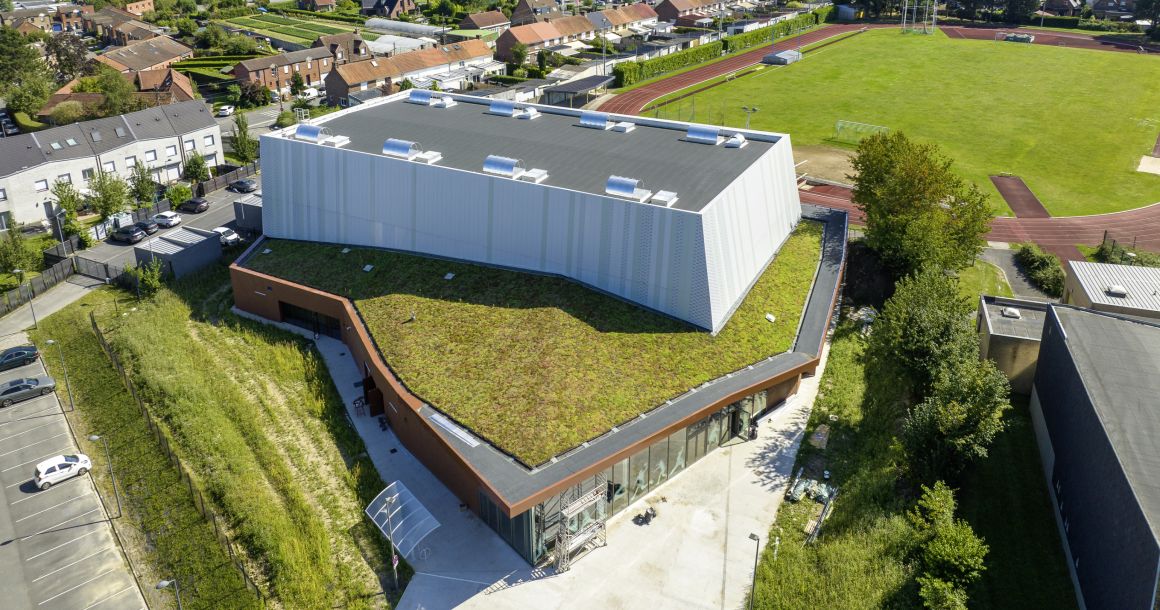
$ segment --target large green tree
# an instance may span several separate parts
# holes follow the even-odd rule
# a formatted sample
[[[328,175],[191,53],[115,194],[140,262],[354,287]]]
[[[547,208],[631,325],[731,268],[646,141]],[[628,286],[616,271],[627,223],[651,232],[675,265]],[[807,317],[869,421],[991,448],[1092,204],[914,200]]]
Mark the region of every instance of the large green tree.
[[[93,208],[100,214],[103,219],[125,210],[130,200],[130,188],[128,183],[114,172],[108,172],[98,171],[89,183]]]
[[[60,228],[65,236],[78,235],[85,247],[91,245],[88,233],[78,219],[77,211],[83,203],[83,197],[72,183],[58,180],[53,184],[51,192],[56,202],[56,206],[65,213],[60,220]]]
[[[204,158],[200,153],[194,152],[189,155],[185,162],[184,171],[184,177],[196,184],[204,181],[210,179],[210,173]]]
[[[42,108],[56,88],[56,83],[46,67],[38,61],[32,68],[19,75],[18,81],[7,90],[7,107],[14,111],[34,115]]]
[[[62,33],[52,37],[46,42],[45,51],[56,77],[57,82],[62,84],[86,74],[92,69],[91,62],[88,58],[88,50],[81,38],[71,33]]]
[[[968,522],[954,517],[956,506],[953,492],[943,481],[936,481],[932,487],[922,486],[922,494],[915,506],[907,515],[916,533],[920,574],[918,580],[925,607],[935,610],[959,610],[966,607],[966,587],[978,579],[985,569],[985,559],[989,549],[983,540],[977,537]]]
[[[900,276],[928,267],[954,270],[970,266],[984,245],[992,214],[985,195],[973,185],[968,185],[952,171],[952,162],[941,153],[936,145],[915,143],[900,132],[872,135],[860,142],[853,164],[855,171],[853,201],[866,215],[866,236],[868,244],[879,253],[885,263]]]
[[[1023,23],[1028,21],[1031,16],[1040,6],[1040,0],[1006,0],[1004,5],[1006,21],[1014,23]]]
[[[27,72],[31,66],[36,66],[39,62],[39,53],[30,44],[30,40],[15,29],[0,26],[0,92],[6,92],[21,81],[21,77]]]
[[[142,162],[138,161],[132,168],[129,182],[130,186],[130,191],[132,199],[137,202],[139,206],[146,207],[153,202],[156,192],[157,186],[153,179],[152,174],[148,167]]]
[[[248,122],[243,112],[239,112],[234,115],[235,131],[231,143],[234,156],[244,163],[249,163],[258,158],[259,148],[259,142],[248,133]]]
[[[97,74],[96,85],[99,91],[106,97],[100,106],[100,111],[103,116],[114,116],[141,109],[144,104],[135,96],[136,88],[123,75],[112,68],[103,65]]]

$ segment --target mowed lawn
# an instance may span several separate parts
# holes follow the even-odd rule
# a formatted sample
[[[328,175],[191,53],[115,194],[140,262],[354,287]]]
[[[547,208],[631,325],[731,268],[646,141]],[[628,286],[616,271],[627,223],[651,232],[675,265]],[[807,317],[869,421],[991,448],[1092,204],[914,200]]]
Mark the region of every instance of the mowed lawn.
[[[360,247],[342,255],[340,246],[272,240],[265,245],[272,253],[253,255],[245,266],[352,298],[387,362],[412,392],[527,464],[538,464],[703,383],[789,349],[819,262],[822,226],[806,220],[799,225],[718,336],[562,279]],[[375,265],[373,274],[361,271],[365,264]]]
[[[895,30],[873,30],[811,53],[802,62],[783,68],[770,67],[645,114],[689,119],[695,108],[695,121],[744,126],[743,106],[758,106],[751,127],[790,134],[795,145],[830,144],[837,119],[885,126],[921,140],[938,143],[954,161],[957,171],[991,195],[995,209],[1010,214],[987,176],[1007,172],[1021,176],[1054,216],[1093,214],[1131,209],[1160,201],[1160,176],[1135,171],[1141,156],[1151,152],[1160,129],[1160,111],[1160,58],[1153,56],[990,41],[951,40],[944,35],[903,35]]]

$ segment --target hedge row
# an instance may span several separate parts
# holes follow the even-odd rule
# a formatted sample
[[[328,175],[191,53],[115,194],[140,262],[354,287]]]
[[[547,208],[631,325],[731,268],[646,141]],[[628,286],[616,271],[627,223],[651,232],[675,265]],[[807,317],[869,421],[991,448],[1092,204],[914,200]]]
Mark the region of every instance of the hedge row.
[[[344,15],[332,13],[320,13],[298,9],[284,8],[279,8],[278,12],[294,15],[300,15],[314,18],[340,22],[350,23],[358,25],[364,25],[366,21],[367,17],[354,15]]]
[[[649,78],[685,67],[705,62],[720,56],[724,47],[720,40],[664,56],[644,61],[623,62],[614,66],[613,71],[615,78],[615,87],[624,87]]]
[[[1061,263],[1057,257],[1042,250],[1034,244],[1022,244],[1016,253],[1016,260],[1023,268],[1031,282],[1048,295],[1055,297],[1062,297],[1064,284],[1064,274]]]
[[[31,118],[27,113],[21,112],[16,112],[12,115],[14,121],[22,132],[29,132],[38,131],[47,127],[49,125],[37,121]]]
[[[514,77],[516,76],[500,75],[497,74],[488,76],[488,80],[495,83],[512,85],[524,82],[531,79],[526,78]]]
[[[1139,32],[1140,28],[1133,22],[1120,22],[1107,20],[1085,19],[1078,17],[1068,17],[1058,16],[1056,17],[1044,17],[1041,21],[1040,17],[1032,17],[1024,20],[1024,24],[1033,26],[1040,25],[1046,27],[1065,28],[1096,31],[1121,32]]]
[[[779,22],[771,26],[723,38],[723,47],[726,52],[731,52],[763,44],[770,41],[772,31],[775,36],[785,36],[794,31],[819,23],[818,15],[811,13],[804,13],[792,19]]]

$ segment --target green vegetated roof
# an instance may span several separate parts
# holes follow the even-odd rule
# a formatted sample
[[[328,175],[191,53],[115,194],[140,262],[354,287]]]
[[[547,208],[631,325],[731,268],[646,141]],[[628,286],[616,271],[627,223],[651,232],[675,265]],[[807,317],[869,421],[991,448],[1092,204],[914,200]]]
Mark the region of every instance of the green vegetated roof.
[[[386,361],[413,393],[503,450],[530,465],[540,463],[705,382],[791,348],[795,333],[819,260],[823,226],[803,220],[718,336],[560,278],[366,248],[353,248],[343,255],[343,246],[269,239],[269,254],[254,254],[246,263],[246,267],[353,299]]]

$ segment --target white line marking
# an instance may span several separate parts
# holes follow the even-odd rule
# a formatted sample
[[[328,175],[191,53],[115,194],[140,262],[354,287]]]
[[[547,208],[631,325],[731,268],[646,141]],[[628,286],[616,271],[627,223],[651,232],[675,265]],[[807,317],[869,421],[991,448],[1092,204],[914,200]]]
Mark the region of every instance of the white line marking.
[[[472,583],[475,584],[491,585],[495,583],[468,579],[446,576],[432,573],[420,572],[415,572],[413,575],[418,576],[420,575],[449,580]]]
[[[31,535],[22,537],[22,540],[26,540],[54,529],[69,522],[74,521],[91,513],[100,511],[100,508],[95,508],[91,510],[59,523],[44,529]]]
[[[74,565],[102,553],[114,550],[106,547],[68,564],[50,572],[44,574],[32,580],[34,583],[47,577],[64,570]]]
[[[53,423],[43,424],[15,434],[8,436],[9,437],[0,438],[0,442],[12,439],[32,431],[52,425],[56,422]]]
[[[47,490],[37,491],[33,493],[29,494],[22,498],[14,501],[10,503],[10,506],[33,499],[44,497],[53,491],[64,488],[62,485],[54,485]],[[19,485],[23,485],[31,481],[27,480],[8,486],[10,488]]]
[[[67,431],[58,434],[38,441],[17,449],[13,450],[0,454],[0,457],[6,456],[11,454],[16,453],[25,449],[53,439],[59,437],[68,435]]]
[[[33,517],[39,514],[58,507],[78,499],[85,498],[88,494],[86,493],[57,504],[36,512],[24,517],[15,520],[14,523],[18,523],[22,521]]]
[[[26,563],[31,561],[53,551],[57,550],[61,548],[88,536],[101,532],[103,529],[95,529],[92,531],[81,535],[73,539],[53,547],[30,557],[25,560]]]
[[[60,597],[76,589],[100,578],[118,569],[119,568],[112,568],[87,580],[61,592],[54,596],[39,602],[38,605],[42,605]]]
[[[35,464],[43,460],[72,450],[70,446],[56,451],[28,461],[20,463],[0,471],[1,474],[29,464]]]
[[[63,414],[55,407],[51,407],[41,411],[37,411],[27,414],[22,417],[10,420],[9,421],[0,423],[0,426],[4,426],[26,420],[42,416],[49,413],[56,412],[55,414]]]
[[[89,610],[94,607],[103,603],[108,600],[121,594],[127,591],[134,589],[134,586],[131,584],[123,589],[107,596],[89,605],[81,610]]]

